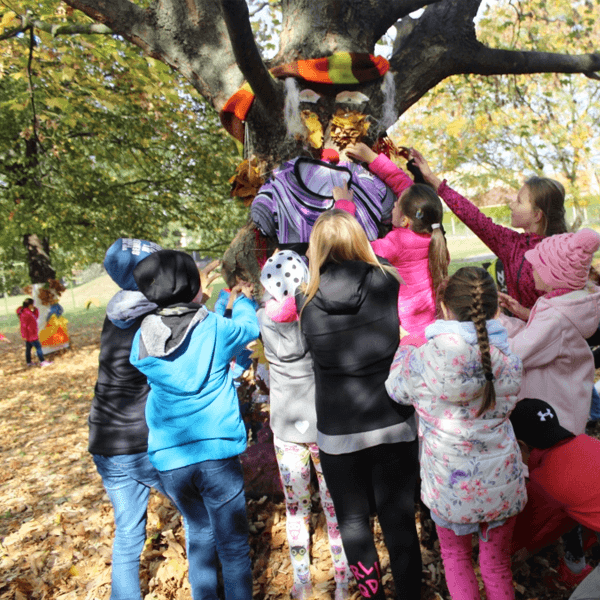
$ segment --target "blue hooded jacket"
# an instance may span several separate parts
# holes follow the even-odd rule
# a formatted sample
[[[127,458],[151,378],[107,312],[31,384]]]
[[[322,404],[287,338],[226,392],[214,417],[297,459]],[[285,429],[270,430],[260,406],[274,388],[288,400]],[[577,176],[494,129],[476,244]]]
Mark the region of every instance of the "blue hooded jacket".
[[[151,388],[146,407],[146,419],[149,427],[148,452],[152,464],[160,471],[172,470],[207,460],[223,459],[238,455],[246,449],[246,431],[240,415],[238,400],[229,367],[231,358],[259,335],[258,321],[251,301],[240,295],[233,305],[232,318],[228,319],[191,304],[173,305],[145,318],[133,341],[130,358],[131,363],[147,376]]]

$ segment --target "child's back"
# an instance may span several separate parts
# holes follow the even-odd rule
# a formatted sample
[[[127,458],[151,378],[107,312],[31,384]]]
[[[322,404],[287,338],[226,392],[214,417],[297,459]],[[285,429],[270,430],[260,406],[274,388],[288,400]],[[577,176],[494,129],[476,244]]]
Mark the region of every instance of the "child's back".
[[[519,449],[508,417],[517,400],[522,371],[521,360],[510,351],[506,329],[493,318],[498,310],[498,297],[494,282],[484,268],[464,267],[456,272],[441,291],[440,307],[446,319],[428,326],[426,333],[428,341],[420,347],[402,346],[397,351],[386,386],[391,398],[402,404],[413,404],[420,415],[422,500],[429,507],[437,529],[448,587],[453,598],[480,600],[479,587],[471,562],[471,534],[480,533],[479,562],[488,600],[506,600],[514,597],[509,547],[517,515],[526,504],[526,490]]]
[[[420,435],[422,440],[421,459],[422,498],[433,514],[450,523],[479,523],[505,519],[521,511],[526,501],[524,478],[520,466],[520,453],[507,418],[517,401],[521,377],[521,360],[509,351],[500,326],[496,327],[499,335],[490,332],[491,360],[497,405],[480,416],[476,416],[481,405],[481,390],[485,381],[475,335],[456,321],[438,321],[427,329],[428,342],[419,348],[399,349],[386,386],[393,399],[405,403],[415,399],[414,405],[419,416]]]

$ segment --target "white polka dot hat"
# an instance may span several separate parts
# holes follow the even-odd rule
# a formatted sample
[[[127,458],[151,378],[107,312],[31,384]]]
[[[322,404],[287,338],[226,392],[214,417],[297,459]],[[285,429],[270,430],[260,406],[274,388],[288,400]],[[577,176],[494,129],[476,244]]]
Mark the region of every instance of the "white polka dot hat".
[[[307,266],[296,252],[289,250],[284,250],[276,253],[268,259],[262,270],[260,281],[265,288],[276,300],[280,302],[291,296],[294,296],[298,287],[302,283],[307,283],[309,279],[309,274]]]

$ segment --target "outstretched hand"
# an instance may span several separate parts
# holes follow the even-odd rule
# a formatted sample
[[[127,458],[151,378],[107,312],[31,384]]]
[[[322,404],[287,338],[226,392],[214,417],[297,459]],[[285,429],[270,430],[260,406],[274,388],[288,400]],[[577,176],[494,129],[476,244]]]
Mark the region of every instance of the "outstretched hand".
[[[415,165],[419,168],[424,178],[428,181],[431,176],[433,176],[433,173],[429,165],[423,155],[417,150],[411,147],[410,152],[410,158],[414,160]]]
[[[369,164],[375,160],[378,155],[370,147],[360,141],[359,143],[352,143],[347,146],[345,150],[347,155],[348,156],[355,160]]]
[[[254,287],[251,283],[244,281],[239,281],[231,290],[228,302],[225,310],[231,309],[235,301],[241,293],[249,299],[251,299],[253,295]]]
[[[214,260],[199,271],[200,279],[200,285],[203,296],[202,299],[204,304],[212,295],[212,289],[211,285],[221,274],[212,272],[222,264],[219,260]]]
[[[531,311],[531,310],[523,306],[515,299],[509,295],[502,292],[498,292],[499,303],[500,307],[508,310],[515,316],[525,321],[528,321]]]
[[[333,199],[336,201],[341,200],[345,200],[353,202],[354,191],[348,189],[348,185],[347,182],[344,182],[343,186],[334,186],[332,190]]]

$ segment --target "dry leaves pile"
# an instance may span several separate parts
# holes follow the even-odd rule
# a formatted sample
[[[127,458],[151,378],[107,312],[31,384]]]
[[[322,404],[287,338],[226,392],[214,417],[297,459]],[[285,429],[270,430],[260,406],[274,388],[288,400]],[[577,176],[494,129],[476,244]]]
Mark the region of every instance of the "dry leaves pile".
[[[0,350],[0,408],[2,416],[0,427],[0,573],[0,599],[104,600],[109,598],[111,548],[113,528],[112,511],[87,449],[87,417],[96,375],[100,326],[87,330],[71,331],[73,349],[53,358],[53,366],[26,370],[20,344],[4,344]],[[146,599],[190,599],[183,532],[178,515],[167,500],[153,493],[150,503],[146,546],[142,557],[141,580]],[[283,504],[264,498],[248,501],[256,600],[289,598],[292,579],[285,529],[285,510]],[[569,596],[565,589],[545,590],[544,580],[558,560],[555,547],[525,563],[515,576],[518,600],[563,600]],[[333,594],[332,567],[329,555],[325,522],[321,513],[313,516],[312,572],[316,598],[331,598]],[[426,527],[418,523],[424,546],[424,600],[448,598],[439,554]],[[385,573],[384,580],[390,597],[392,583],[380,529],[375,522],[377,543]],[[318,507],[318,495],[314,495],[314,505]]]

